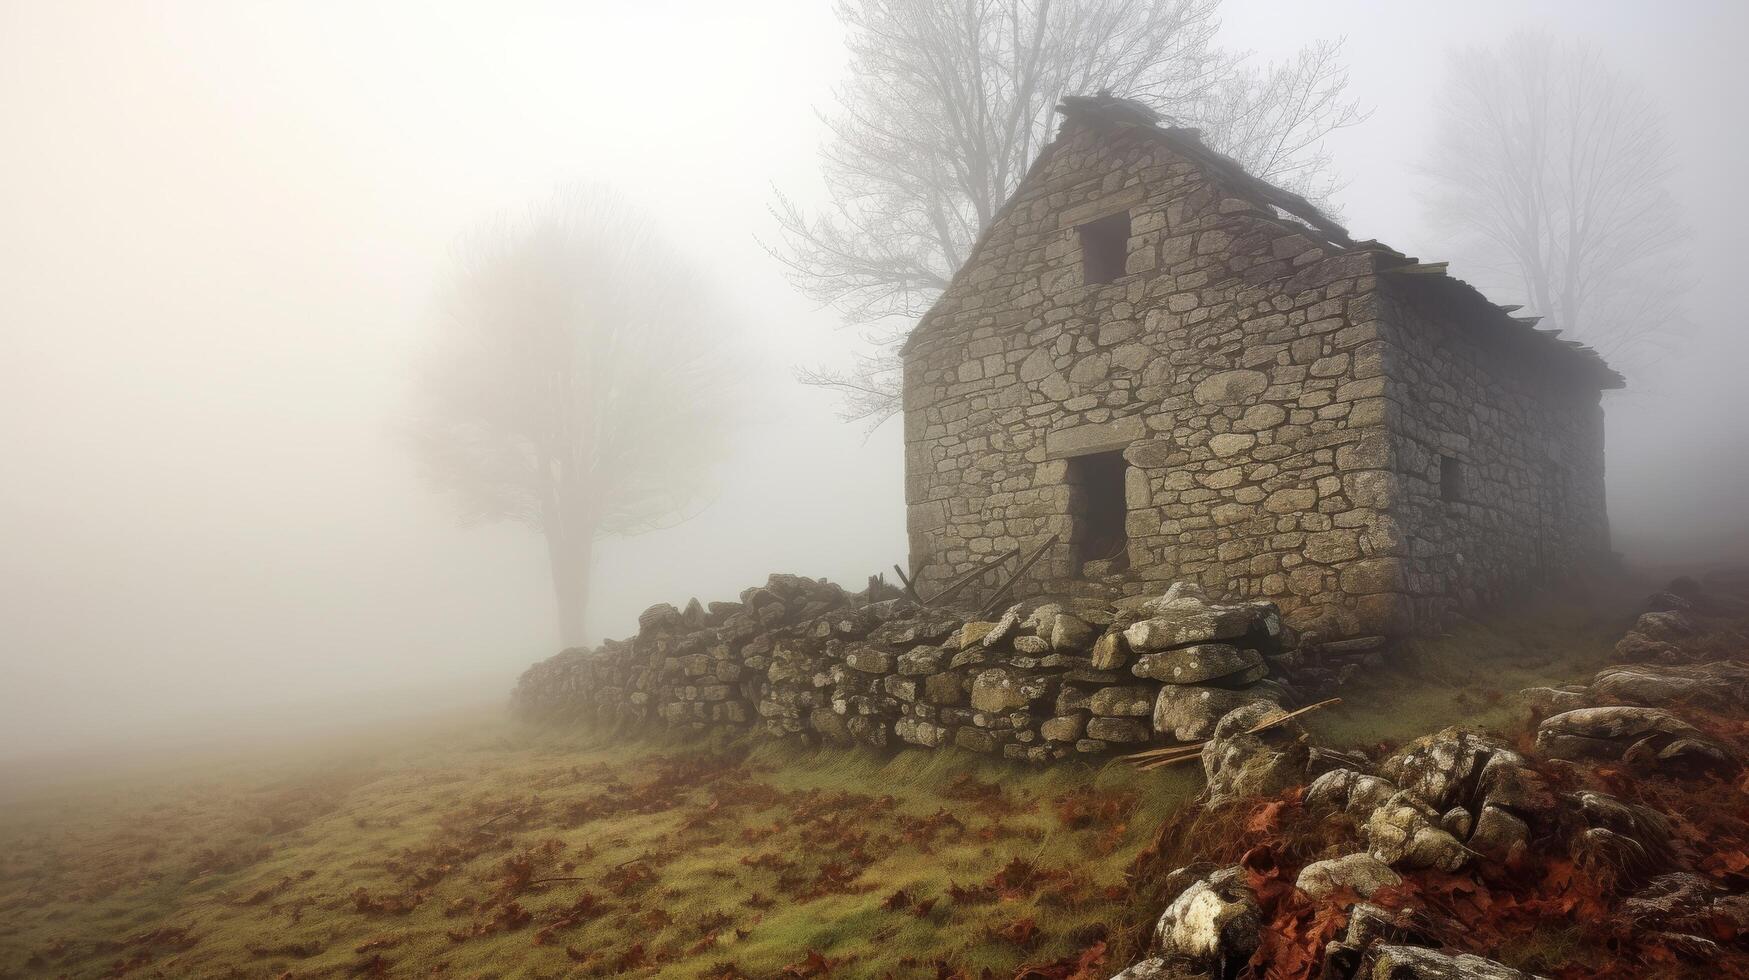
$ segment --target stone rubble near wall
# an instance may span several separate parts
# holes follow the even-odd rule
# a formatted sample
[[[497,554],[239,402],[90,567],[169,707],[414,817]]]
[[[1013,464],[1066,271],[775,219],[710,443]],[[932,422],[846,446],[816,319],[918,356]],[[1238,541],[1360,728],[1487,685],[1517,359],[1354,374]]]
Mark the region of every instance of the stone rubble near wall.
[[[829,582],[773,574],[766,585],[743,592],[741,602],[654,606],[641,615],[638,636],[590,650],[572,649],[528,669],[512,697],[517,713],[532,719],[579,719],[614,725],[654,723],[672,727],[758,729],[772,736],[877,746],[957,747],[1036,763],[1133,747],[1164,739],[1191,740],[1209,737],[1224,714],[1250,704],[1277,707],[1292,696],[1277,666],[1291,662],[1298,639],[1269,602],[1217,602],[1195,585],[1176,584],[1163,596],[1119,601],[1071,600],[1021,603],[988,620],[895,598],[869,604]]]
[[[1485,734],[1453,727],[1415,740],[1380,761],[1304,747],[1305,734],[1292,720],[1257,736],[1248,732],[1261,715],[1241,708],[1219,722],[1203,753],[1206,808],[1252,797],[1279,797],[1308,782],[1296,803],[1312,818],[1343,813],[1361,849],[1306,863],[1293,878],[1297,891],[1315,901],[1352,902],[1381,896],[1416,874],[1473,874],[1481,862],[1512,868],[1528,862],[1530,848],[1550,847],[1615,870],[1629,885],[1617,914],[1698,965],[1714,961],[1722,951],[1715,935],[1749,936],[1749,894],[1684,868],[1671,818],[1657,810],[1590,789],[1557,794],[1538,767],[1571,766],[1570,760],[1603,760],[1632,772],[1679,780],[1738,779],[1745,763],[1731,748],[1706,736],[1676,713],[1683,708],[1741,711],[1749,691],[1749,664],[1731,660],[1695,662],[1725,641],[1735,651],[1749,646],[1740,624],[1689,620],[1666,634],[1672,662],[1605,667],[1587,685],[1527,691],[1525,702],[1540,714],[1534,759]],[[1113,980],[1213,980],[1248,962],[1272,914],[1246,886],[1245,868],[1203,865],[1175,870],[1164,879],[1169,903],[1157,925],[1148,955],[1116,975]],[[1320,976],[1337,980],[1532,980],[1531,975],[1479,956],[1436,949],[1462,933],[1415,906],[1393,911],[1362,901],[1349,906],[1347,933],[1326,946]],[[1704,602],[1710,616],[1749,619],[1749,606],[1694,590],[1678,609],[1667,591],[1651,598],[1651,613],[1681,612]],[[1645,635],[1649,625],[1643,616],[1634,631]]]

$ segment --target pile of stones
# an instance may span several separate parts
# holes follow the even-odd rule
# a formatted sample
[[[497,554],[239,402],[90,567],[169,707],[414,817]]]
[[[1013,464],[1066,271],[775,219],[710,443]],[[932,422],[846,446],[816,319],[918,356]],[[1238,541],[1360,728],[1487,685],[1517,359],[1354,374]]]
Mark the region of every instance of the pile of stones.
[[[1219,602],[1193,583],[1175,583],[1162,595],[1119,599],[1045,598],[1017,604],[992,617],[846,591],[830,582],[774,574],[764,586],[744,591],[739,602],[655,606],[641,614],[637,636],[592,650],[572,649],[528,669],[512,697],[519,714],[534,719],[586,719],[616,725],[653,723],[694,728],[755,726],[772,736],[877,746],[953,747],[1038,762],[1150,743],[1207,739],[1224,716],[1251,704],[1274,710],[1294,697],[1286,678],[1302,659],[1298,639],[1269,602]]]
[[[1681,716],[1683,711],[1740,712],[1749,699],[1749,663],[1730,660],[1697,662],[1723,635],[1741,651],[1741,623],[1720,620],[1733,615],[1749,618],[1749,609],[1692,588],[1684,598],[1674,590],[1655,595],[1620,650],[1644,650],[1637,636],[1666,644],[1656,661],[1605,667],[1587,684],[1522,692],[1536,726],[1534,759],[1485,733],[1454,727],[1420,738],[1376,762],[1359,753],[1335,753],[1312,747],[1294,719],[1257,732],[1268,712],[1245,707],[1220,720],[1202,754],[1206,808],[1254,796],[1276,796],[1304,785],[1297,802],[1310,817],[1343,817],[1353,848],[1289,871],[1296,890],[1313,900],[1349,903],[1347,932],[1326,946],[1320,976],[1345,980],[1529,980],[1531,975],[1479,956],[1440,950],[1462,940],[1461,931],[1416,907],[1391,909],[1375,903],[1416,873],[1473,874],[1482,865],[1523,867],[1533,848],[1556,848],[1577,863],[1609,867],[1621,880],[1618,914],[1700,965],[1721,955],[1720,935],[1749,936],[1749,894],[1735,875],[1721,882],[1683,865],[1668,815],[1595,790],[1556,792],[1543,772],[1598,763],[1676,780],[1738,779],[1746,760]],[[1244,867],[1203,865],[1172,871],[1163,892],[1172,897],[1156,923],[1148,955],[1118,974],[1116,980],[1207,980],[1238,975],[1254,957],[1270,919]]]

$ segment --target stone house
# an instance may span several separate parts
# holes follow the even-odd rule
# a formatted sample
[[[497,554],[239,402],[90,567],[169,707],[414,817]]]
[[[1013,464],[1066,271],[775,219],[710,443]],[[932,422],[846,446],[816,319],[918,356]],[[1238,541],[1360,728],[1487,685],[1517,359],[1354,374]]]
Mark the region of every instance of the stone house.
[[[906,489],[911,567],[934,588],[1015,547],[1025,553],[1057,536],[1021,584],[1020,594],[1138,594],[1184,579],[1234,596],[1276,600],[1290,623],[1331,639],[1436,629],[1445,616],[1608,557],[1601,392],[1625,383],[1598,355],[1490,302],[1472,286],[1374,241],[1356,241],[1302,198],[1265,183],[1202,144],[1194,130],[1164,127],[1140,104],[1103,95],[1065,99],[1062,126],[903,348]]]

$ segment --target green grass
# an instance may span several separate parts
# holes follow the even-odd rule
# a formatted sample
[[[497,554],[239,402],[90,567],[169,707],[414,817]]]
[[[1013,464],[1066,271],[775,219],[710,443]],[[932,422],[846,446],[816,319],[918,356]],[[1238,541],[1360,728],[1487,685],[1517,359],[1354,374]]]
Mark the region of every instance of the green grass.
[[[1482,621],[1469,621],[1440,636],[1408,641],[1379,669],[1357,671],[1340,693],[1344,703],[1306,716],[1305,723],[1317,743],[1341,749],[1399,745],[1415,737],[1458,725],[1497,731],[1509,730],[1526,715],[1527,707],[1517,693],[1527,688],[1584,683],[1612,660],[1612,647],[1633,622],[1636,596],[1645,590],[1633,583],[1615,583],[1602,594],[1579,595],[1504,608]]]
[[[479,977],[640,974],[670,976],[771,975],[815,952],[853,974],[934,972],[937,960],[973,974],[1076,955],[1109,932],[1114,963],[1133,941],[1152,911],[1121,885],[1135,851],[1199,788],[1195,769],[1145,777],[1116,762],[1038,770],[955,752],[906,751],[890,754],[756,742],[702,749],[668,741],[529,731],[505,723],[483,722],[358,750],[238,761],[57,789],[7,806],[0,834],[0,975],[342,977],[373,971]],[[506,889],[507,859],[527,855],[533,876],[582,879]],[[601,911],[558,922],[587,893]],[[1025,872],[1001,889],[1003,868]]]

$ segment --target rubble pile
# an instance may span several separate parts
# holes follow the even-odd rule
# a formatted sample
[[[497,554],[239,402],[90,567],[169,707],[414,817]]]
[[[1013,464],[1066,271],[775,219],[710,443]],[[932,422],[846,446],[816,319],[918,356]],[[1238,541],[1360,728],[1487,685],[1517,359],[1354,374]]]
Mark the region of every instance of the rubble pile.
[[[744,591],[739,602],[654,606],[642,613],[637,636],[592,650],[572,649],[527,670],[512,697],[519,714],[532,719],[584,719],[615,725],[651,723],[698,728],[756,726],[773,736],[878,746],[948,746],[1039,762],[1168,740],[1208,739],[1223,717],[1252,705],[1273,711],[1295,697],[1290,679],[1310,655],[1270,602],[1220,602],[1192,583],[1175,583],[1164,594],[1107,601],[1083,598],[1022,602],[990,617],[893,598],[870,602],[829,582],[774,574],[764,586]],[[1247,789],[1268,784],[1267,777],[1240,766],[1231,775]]]
[[[1123,980],[1184,980],[1256,975],[1364,980],[1527,980],[1543,971],[1563,977],[1749,976],[1749,786],[1744,779],[1749,662],[1708,659],[1720,649],[1741,651],[1749,605],[1680,580],[1653,598],[1617,651],[1640,652],[1658,643],[1659,656],[1603,669],[1587,684],[1525,691],[1530,725],[1515,739],[1456,727],[1429,734],[1377,759],[1311,747],[1292,721],[1253,735],[1260,711],[1237,709],[1218,722],[1201,758],[1209,785],[1191,830],[1164,828],[1193,843],[1205,827],[1239,836],[1224,845],[1239,863],[1191,865],[1164,875],[1164,901],[1147,956],[1116,975]],[[1566,943],[1602,951],[1586,962],[1535,961],[1533,973],[1491,959],[1509,936],[1524,940],[1540,928],[1566,933]]]

